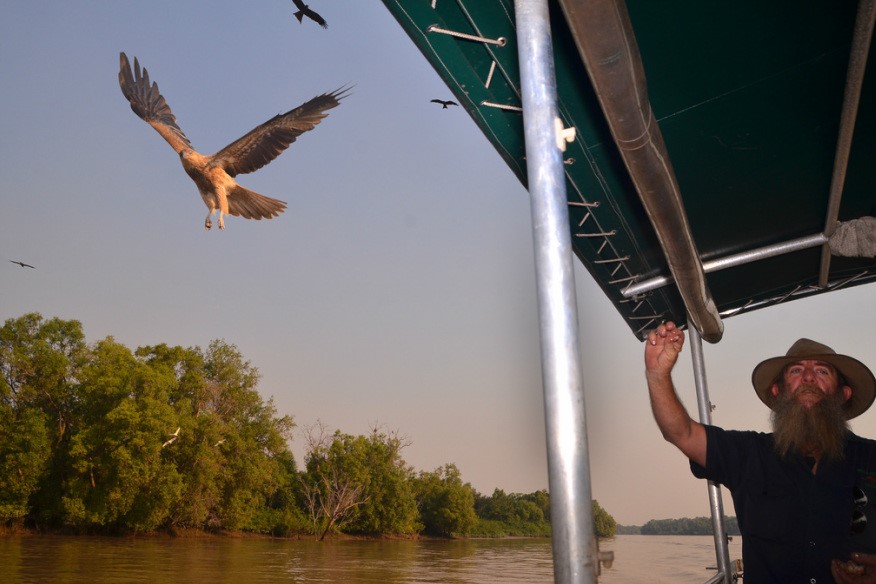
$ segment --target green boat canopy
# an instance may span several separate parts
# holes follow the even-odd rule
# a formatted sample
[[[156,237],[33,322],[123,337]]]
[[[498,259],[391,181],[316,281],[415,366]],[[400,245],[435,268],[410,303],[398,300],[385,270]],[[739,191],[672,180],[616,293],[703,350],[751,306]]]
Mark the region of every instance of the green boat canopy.
[[[876,280],[870,217],[876,215],[876,73],[871,45],[872,17],[851,0],[703,2],[635,0],[626,2],[549,1],[560,122],[557,130],[574,129],[563,155],[574,252],[638,337],[664,319],[695,326],[707,341],[720,339],[722,318],[786,301]],[[512,0],[383,0],[387,7],[524,185],[527,177],[514,7]]]

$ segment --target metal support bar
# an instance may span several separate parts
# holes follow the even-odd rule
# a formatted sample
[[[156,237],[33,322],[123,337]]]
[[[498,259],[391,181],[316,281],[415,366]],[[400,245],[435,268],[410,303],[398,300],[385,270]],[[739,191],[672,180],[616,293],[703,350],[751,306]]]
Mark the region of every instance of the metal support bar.
[[[703,267],[704,272],[708,273],[740,265],[821,245],[829,240],[823,233],[817,234],[773,245],[767,246],[704,262]],[[629,298],[664,286],[672,282],[671,276],[658,276],[627,287],[621,292],[624,297]]]
[[[832,236],[837,226],[840,204],[845,181],[852,141],[874,27],[876,23],[876,2],[872,0],[860,0],[854,29],[845,89],[843,105],[828,204],[828,208],[824,231],[827,236]],[[819,286],[824,288],[828,283],[831,254],[830,245],[823,245],[819,277]]]
[[[712,581],[732,584],[732,575],[730,569],[729,549],[724,521],[724,512],[720,486],[712,481],[708,481],[708,491],[717,564],[719,575],[723,575],[723,579]],[[705,364],[702,345],[702,340],[696,328],[690,327],[689,332],[700,423],[711,424],[711,409],[705,372]]]
[[[533,229],[541,343],[546,435],[551,503],[552,541],[555,582],[562,584],[596,584],[599,566],[592,513],[590,475],[583,387],[580,364],[576,298],[570,228],[562,153],[556,146],[554,121],[557,117],[557,98],[547,0],[515,0],[515,10],[522,94],[524,131]]]
[[[723,584],[726,582],[724,573],[718,572],[703,584]]]

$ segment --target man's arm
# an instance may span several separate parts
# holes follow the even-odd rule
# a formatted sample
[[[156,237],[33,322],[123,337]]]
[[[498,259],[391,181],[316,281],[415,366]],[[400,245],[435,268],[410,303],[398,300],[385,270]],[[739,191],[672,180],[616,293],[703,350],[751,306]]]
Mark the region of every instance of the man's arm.
[[[675,326],[673,322],[667,322],[648,334],[645,350],[646,378],[648,385],[653,415],[665,439],[677,447],[691,460],[701,466],[706,465],[706,434],[704,426],[691,418],[678,397],[671,377],[671,373],[684,344],[684,333]]]

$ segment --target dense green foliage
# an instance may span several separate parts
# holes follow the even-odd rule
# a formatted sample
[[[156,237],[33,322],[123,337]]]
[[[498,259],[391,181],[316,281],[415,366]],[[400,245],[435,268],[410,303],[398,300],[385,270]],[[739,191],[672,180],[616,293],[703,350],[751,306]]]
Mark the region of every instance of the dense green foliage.
[[[475,492],[468,483],[463,483],[458,469],[451,463],[433,472],[421,472],[413,481],[420,517],[424,532],[432,535],[451,536],[469,534],[477,523],[478,518],[475,512]]]
[[[496,537],[503,536],[550,536],[550,505],[547,491],[539,491],[529,494],[506,494],[502,489],[495,489],[491,497],[475,496],[475,510],[480,520],[475,530],[476,535]]]
[[[32,313],[6,321],[0,331],[0,524],[71,529],[86,532],[142,532],[163,529],[241,530],[282,535],[311,532],[321,538],[333,533],[459,536],[550,535],[550,503],[547,491],[510,495],[499,489],[487,498],[462,481],[458,468],[450,463],[431,472],[415,472],[400,456],[406,442],[397,435],[374,428],[367,437],[328,432],[319,424],[308,433],[304,467],[300,472],[288,444],[295,424],[290,416],[278,416],[272,401],[264,401],[257,390],[259,371],[243,358],[235,346],[216,339],[206,349],[159,345],[130,350],[109,337],[89,346],[79,323]],[[615,520],[593,501],[595,528],[600,535],[614,534]]]
[[[418,532],[421,526],[417,521],[417,503],[414,496],[410,470],[399,455],[403,444],[397,436],[385,434],[374,429],[370,436],[353,436],[336,432],[331,438],[312,436],[305,471],[300,478],[304,504],[310,516],[315,531],[323,537],[332,530],[342,530],[352,533],[375,534],[408,534]]]
[[[0,409],[0,474],[7,483],[0,483],[0,521],[28,520],[39,526],[76,528],[88,531],[146,531],[164,527],[222,528],[264,531],[275,528],[272,503],[291,482],[287,442],[294,424],[289,417],[277,417],[272,403],[264,403],[255,389],[259,373],[231,346],[216,340],[206,350],[161,346],[139,348],[135,354],[111,338],[86,346],[79,321],[45,320],[36,313],[6,322],[0,332]]]
[[[594,499],[592,502],[592,509],[594,524],[594,529],[597,536],[608,538],[616,536],[617,524],[614,518]]]
[[[711,518],[707,517],[671,519],[652,520],[643,525],[640,530],[641,535],[712,535],[713,531]],[[725,516],[724,521],[725,529],[728,535],[740,535],[738,524],[736,517],[729,517]]]

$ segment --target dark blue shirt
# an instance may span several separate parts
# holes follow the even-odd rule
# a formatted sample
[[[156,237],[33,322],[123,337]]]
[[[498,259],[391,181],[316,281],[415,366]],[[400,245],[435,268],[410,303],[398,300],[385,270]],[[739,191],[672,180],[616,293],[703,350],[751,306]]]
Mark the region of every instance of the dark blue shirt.
[[[852,518],[857,508],[869,515],[876,500],[876,442],[850,434],[847,441],[843,461],[821,460],[814,475],[809,464],[801,455],[780,458],[775,452],[772,434],[749,431],[729,431],[707,425],[707,459],[705,468],[691,461],[691,470],[696,477],[709,479],[726,486],[731,493],[743,542],[744,584],[817,584],[833,582],[829,567],[832,559],[848,560],[851,551],[868,551],[864,537],[876,542],[876,512],[869,517],[871,525],[853,539],[851,535]],[[868,504],[856,497],[856,486],[869,500]]]

